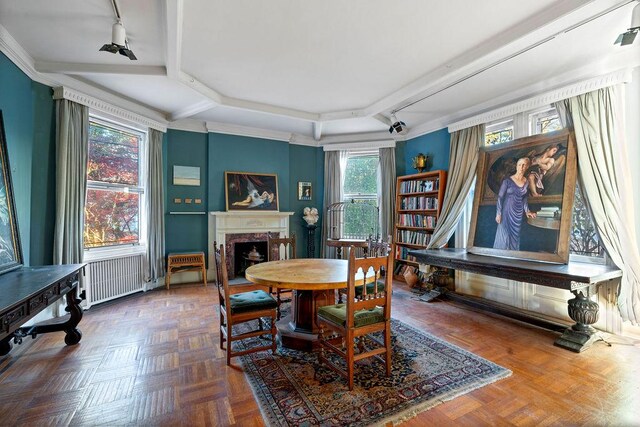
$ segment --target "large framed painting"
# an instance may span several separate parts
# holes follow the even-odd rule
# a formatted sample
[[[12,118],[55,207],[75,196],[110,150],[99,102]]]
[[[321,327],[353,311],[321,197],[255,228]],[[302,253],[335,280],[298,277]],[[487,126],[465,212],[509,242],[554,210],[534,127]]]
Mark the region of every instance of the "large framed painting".
[[[225,185],[226,207],[226,211],[257,210],[265,210],[278,211],[279,207],[278,198],[277,174],[267,174],[240,172],[227,172],[225,174]]]
[[[2,113],[0,109],[0,161],[1,165],[0,170],[0,274],[7,272],[20,267],[23,263],[20,239],[16,214],[8,155]]]
[[[567,263],[569,256],[569,234],[571,228],[577,165],[575,144],[573,134],[566,130],[519,139],[509,143],[481,148],[478,162],[476,188],[469,237],[468,252],[548,262]]]

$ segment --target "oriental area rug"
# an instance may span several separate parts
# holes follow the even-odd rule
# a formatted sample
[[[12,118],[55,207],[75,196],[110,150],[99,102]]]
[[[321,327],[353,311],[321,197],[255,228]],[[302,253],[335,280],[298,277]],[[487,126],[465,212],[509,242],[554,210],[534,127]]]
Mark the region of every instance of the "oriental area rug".
[[[439,404],[511,375],[511,371],[392,318],[393,365],[391,377],[385,378],[383,365],[374,359],[369,359],[356,364],[355,389],[349,392],[345,381],[327,367],[319,364],[315,353],[308,353],[279,347],[276,356],[267,351],[241,356],[244,371],[250,383],[266,424],[272,426],[346,426],[360,426],[398,422],[412,417]]]

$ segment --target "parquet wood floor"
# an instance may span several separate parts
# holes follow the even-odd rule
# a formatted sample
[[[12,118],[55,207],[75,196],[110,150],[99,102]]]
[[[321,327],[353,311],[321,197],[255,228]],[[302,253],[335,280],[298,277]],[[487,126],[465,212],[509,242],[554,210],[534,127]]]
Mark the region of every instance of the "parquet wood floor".
[[[168,291],[163,289],[136,295],[88,310],[80,325],[84,337],[78,346],[64,346],[63,333],[44,335],[15,347],[9,355],[0,359],[0,425],[222,425],[263,426],[262,417],[249,385],[237,363],[226,367],[224,354],[218,347],[218,321],[215,308],[217,303],[214,287],[177,286]],[[640,425],[640,345],[615,337],[611,338],[612,348],[599,343],[585,353],[577,354],[552,346],[558,334],[499,317],[473,311],[451,302],[424,303],[419,301],[401,284],[396,284],[393,299],[393,316],[512,370],[511,377],[442,404],[404,423],[408,426],[476,425]]]

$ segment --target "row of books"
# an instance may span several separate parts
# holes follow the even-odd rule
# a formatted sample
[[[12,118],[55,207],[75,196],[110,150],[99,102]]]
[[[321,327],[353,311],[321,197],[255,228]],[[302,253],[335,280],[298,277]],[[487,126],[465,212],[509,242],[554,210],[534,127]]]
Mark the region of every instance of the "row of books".
[[[398,217],[398,225],[416,227],[424,227],[433,228],[435,227],[437,218],[434,216],[429,215],[409,214],[400,214]]]
[[[404,210],[407,209],[434,209],[434,210],[438,208],[438,199],[430,197],[402,197],[401,200],[401,204],[400,209]]]
[[[408,254],[409,248],[398,246],[396,246],[396,249],[395,258],[410,261],[417,262],[417,259],[413,256]]]
[[[398,230],[397,235],[397,242],[402,243],[417,245],[421,245],[425,246],[430,242],[431,234],[424,232],[408,230]]]
[[[437,178],[434,180],[419,180],[405,181],[401,183],[400,193],[411,193],[433,191],[437,191],[439,188],[439,179]]]

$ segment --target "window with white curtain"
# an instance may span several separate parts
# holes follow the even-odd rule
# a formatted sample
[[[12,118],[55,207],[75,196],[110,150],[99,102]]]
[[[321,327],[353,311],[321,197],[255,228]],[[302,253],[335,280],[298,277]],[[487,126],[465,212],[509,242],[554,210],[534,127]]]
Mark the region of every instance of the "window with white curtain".
[[[372,209],[365,205],[377,207],[378,203],[378,191],[377,172],[379,161],[378,150],[369,152],[349,152],[344,174],[343,193],[343,202],[354,202],[356,208],[345,208],[343,236],[347,238],[352,237],[360,238],[370,235],[374,230],[378,230],[378,216],[371,213],[377,213],[377,209]]]
[[[520,113],[512,117],[495,121],[487,124],[485,134],[485,145],[494,145],[508,142],[520,136],[526,136],[550,132],[563,129],[555,107],[550,106],[542,109]],[[605,251],[599,242],[595,227],[583,199],[579,184],[576,184],[573,214],[573,224],[570,236],[570,249],[571,259],[590,262],[604,263]],[[462,218],[456,231],[456,246],[461,247],[466,246],[471,216],[472,204],[474,192],[473,188],[466,203]]]
[[[87,185],[83,241],[85,250],[129,248],[143,245],[145,221],[143,217],[145,196],[146,132],[121,124],[90,116],[87,174]]]

